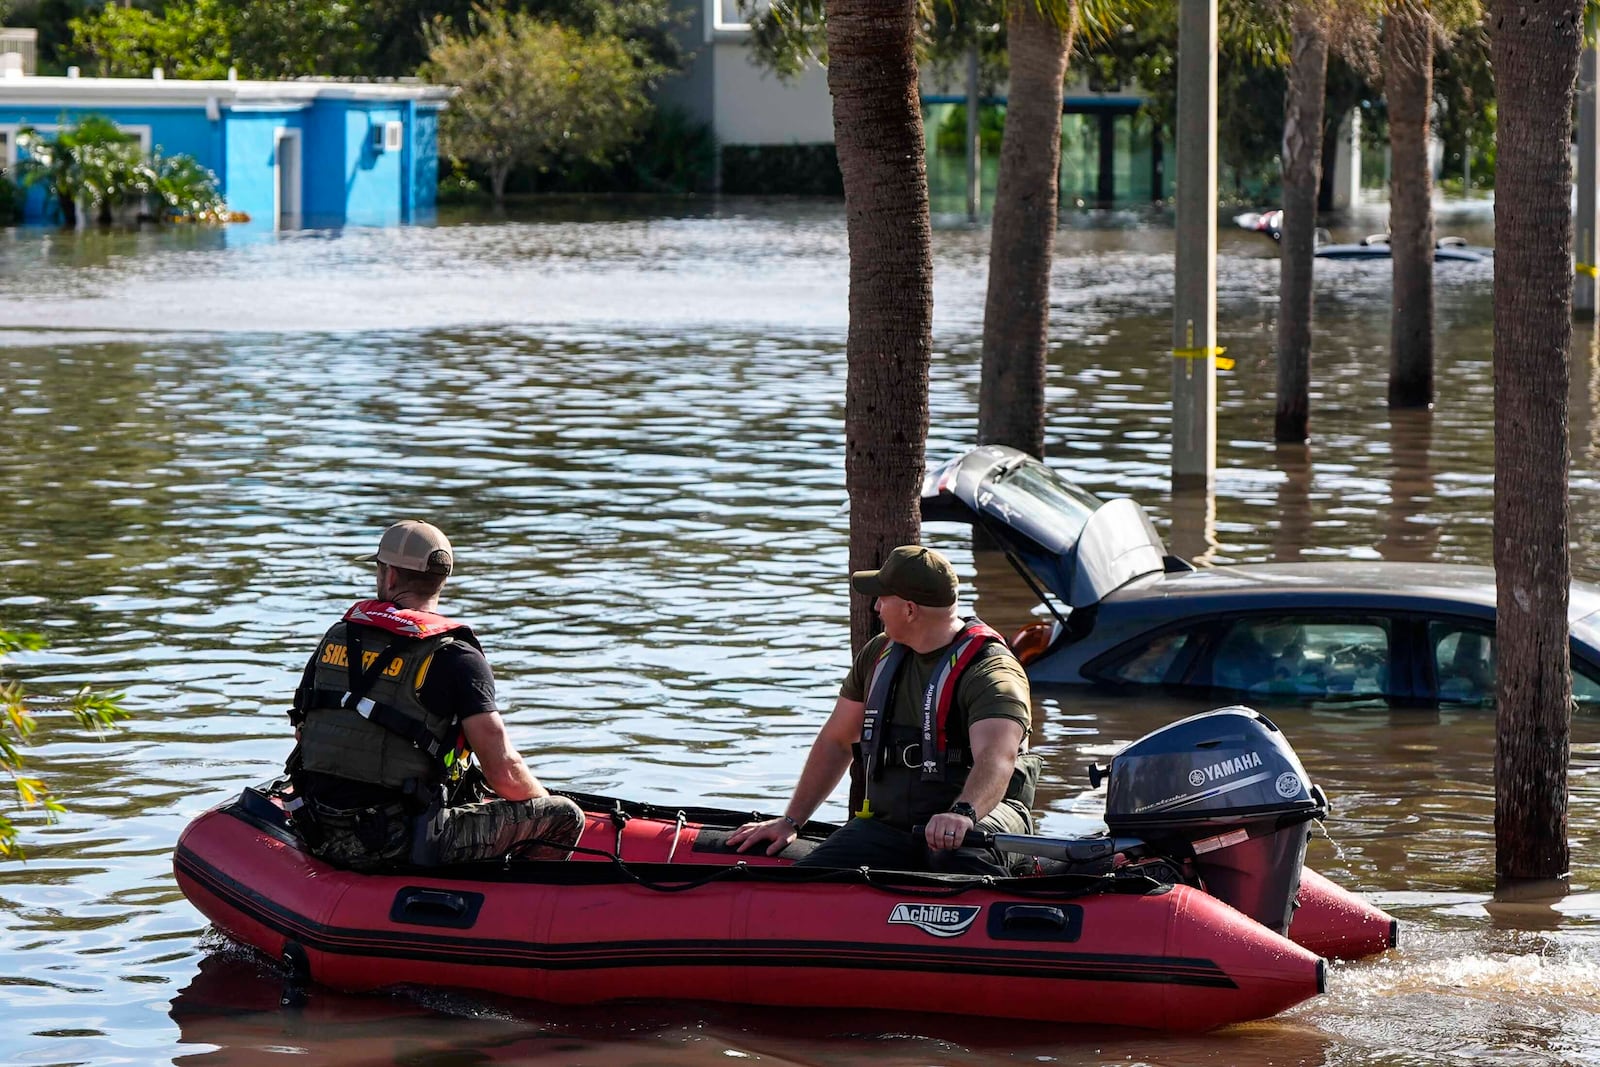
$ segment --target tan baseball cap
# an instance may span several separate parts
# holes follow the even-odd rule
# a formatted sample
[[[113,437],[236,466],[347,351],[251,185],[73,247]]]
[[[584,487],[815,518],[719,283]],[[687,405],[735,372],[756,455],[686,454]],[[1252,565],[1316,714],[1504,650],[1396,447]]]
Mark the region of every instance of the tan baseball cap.
[[[934,550],[921,546],[904,546],[893,549],[880,569],[854,572],[851,577],[851,585],[856,592],[873,597],[890,595],[924,606],[947,607],[956,603],[959,583],[953,567],[946,557]]]
[[[450,542],[443,532],[431,524],[418,520],[406,520],[389,526],[383,533],[378,550],[371,555],[360,557],[361,562],[380,562],[400,569],[425,573],[449,575],[453,566],[453,552]]]

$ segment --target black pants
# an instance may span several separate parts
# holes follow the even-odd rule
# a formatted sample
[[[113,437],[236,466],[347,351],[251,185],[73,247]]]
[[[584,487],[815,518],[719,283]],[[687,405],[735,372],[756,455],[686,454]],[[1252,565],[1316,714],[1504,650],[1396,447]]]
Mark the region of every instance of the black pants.
[[[870,867],[876,869],[944,873],[980,874],[1004,877],[1010,874],[1007,857],[992,849],[962,848],[951,851],[931,851],[922,836],[875,819],[854,818],[798,862],[795,866],[845,868]],[[976,825],[978,829],[989,832],[1031,834],[1033,827],[1030,815],[1017,801],[1005,801]]]

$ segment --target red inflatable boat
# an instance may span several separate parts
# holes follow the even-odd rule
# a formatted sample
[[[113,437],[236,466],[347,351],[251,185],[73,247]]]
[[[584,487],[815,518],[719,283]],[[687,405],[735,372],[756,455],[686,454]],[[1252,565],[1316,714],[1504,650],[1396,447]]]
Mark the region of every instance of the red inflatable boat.
[[[189,900],[224,933],[288,965],[297,977],[353,992],[407,984],[458,987],[564,1003],[650,998],[829,1008],[877,1008],[1178,1030],[1202,1030],[1272,1015],[1323,991],[1326,955],[1352,957],[1381,951],[1394,943],[1390,917],[1310,871],[1302,872],[1307,820],[1323,807],[1245,804],[1190,826],[1189,844],[1141,859],[1142,840],[1114,835],[1076,840],[1016,838],[1076,858],[1087,844],[1098,858],[1090,862],[1041,861],[1045,874],[999,879],[792,866],[831,829],[813,826],[780,857],[734,854],[725,838],[752,814],[712,809],[674,809],[571,793],[589,815],[572,861],[524,861],[374,875],[331,868],[305,851],[278,796],[249,788],[237,799],[200,815],[180,837],[174,860],[178,883]],[[1144,822],[1147,838],[1170,832],[1170,820]],[[1199,871],[1211,893],[1189,883]],[[1267,783],[1284,796],[1284,778]]]
[[[175,868],[182,891],[221,931],[331,987],[355,991],[410,984],[467,988],[564,1003],[654,998],[818,1007],[866,1007],[1195,1031],[1272,1015],[1324,990],[1324,961],[1197,889],[1138,881],[1094,892],[1081,877],[1017,879],[988,888],[962,878],[801,870],[776,861],[704,864],[703,827],[633,817],[622,830],[624,868],[607,862],[535,862],[469,872],[363,875],[331,868],[306,853],[264,794],[247,797],[207,812],[186,829],[175,853]],[[582,842],[611,848],[619,835],[609,815],[592,814]],[[680,838],[671,865],[654,862],[664,834]]]

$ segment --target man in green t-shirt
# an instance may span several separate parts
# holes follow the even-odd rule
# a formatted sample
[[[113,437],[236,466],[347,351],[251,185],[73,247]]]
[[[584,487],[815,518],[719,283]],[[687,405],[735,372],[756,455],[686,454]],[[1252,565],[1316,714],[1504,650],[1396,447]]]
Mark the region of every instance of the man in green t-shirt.
[[[739,827],[728,839],[740,852],[765,842],[770,855],[783,850],[856,761],[865,787],[865,800],[853,819],[802,861],[805,865],[1006,874],[1005,860],[993,850],[963,847],[964,836],[975,826],[991,832],[1031,833],[1031,808],[1038,758],[1025,755],[1032,708],[1026,674],[999,634],[974,619],[962,619],[957,608],[958,580],[947,558],[920,545],[895,548],[880,569],[853,573],[852,589],[873,599],[884,628],[856,657],[831,714],[816,738],[784,816]],[[925,827],[920,838],[908,832],[917,824]]]

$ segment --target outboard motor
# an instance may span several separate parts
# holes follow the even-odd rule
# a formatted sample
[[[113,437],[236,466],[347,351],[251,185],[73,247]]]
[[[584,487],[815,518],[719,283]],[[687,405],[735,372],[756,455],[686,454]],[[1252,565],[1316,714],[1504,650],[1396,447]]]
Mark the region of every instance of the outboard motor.
[[[1095,785],[1103,772],[1109,779],[1105,820],[1113,837],[1140,837],[1156,851],[1177,857],[1190,856],[1209,893],[1278,933],[1287,934],[1310,834],[1310,821],[1326,816],[1327,802],[1320,788],[1313,785],[1279,728],[1263,715],[1243,706],[1230,706],[1184,719],[1153,732],[1127,746],[1111,760],[1108,772],[1090,768]]]

